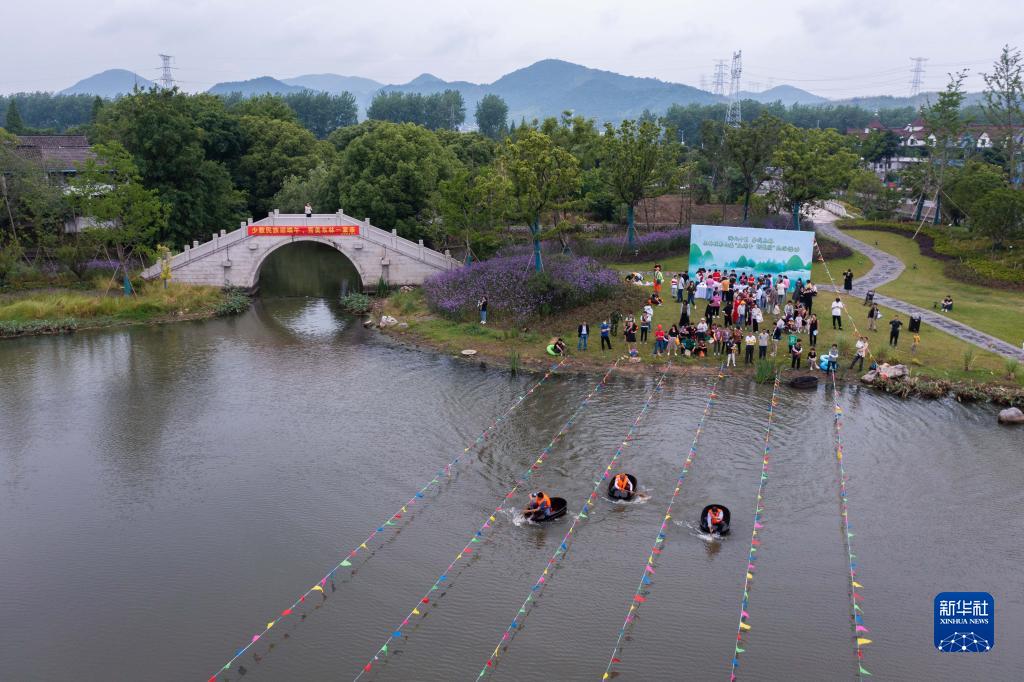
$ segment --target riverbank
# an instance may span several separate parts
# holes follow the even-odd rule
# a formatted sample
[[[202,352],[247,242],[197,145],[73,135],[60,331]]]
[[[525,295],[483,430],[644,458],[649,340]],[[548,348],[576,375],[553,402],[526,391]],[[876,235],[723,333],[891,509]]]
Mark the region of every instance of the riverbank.
[[[612,339],[613,350],[600,350],[599,324],[612,310],[637,311],[648,292],[642,287],[625,287],[613,300],[600,302],[520,326],[513,327],[449,320],[430,311],[419,290],[393,293],[388,299],[376,301],[371,316],[375,323],[386,314],[398,322],[380,330],[402,344],[459,357],[463,350],[474,350],[471,360],[514,370],[546,368],[558,360],[545,352],[550,339],[561,336],[567,344],[570,370],[585,373],[598,373],[626,353],[621,334]],[[903,397],[914,395],[930,398],[952,395],[959,400],[988,400],[1001,405],[1024,405],[1024,374],[997,355],[975,349],[971,345],[933,328],[922,327],[920,346],[911,354],[912,333],[903,333],[899,350],[887,347],[887,322],[895,312],[882,308],[884,331],[868,331],[866,321],[857,324],[860,332],[868,337],[874,362],[908,365],[913,377],[895,382],[876,382],[871,385]],[[622,371],[639,374],[660,371],[672,360],[671,374],[712,374],[725,358],[713,354],[705,358],[652,356],[652,343],[639,344],[640,362],[621,362]],[[860,384],[864,371],[848,369],[852,353],[852,336],[848,319],[845,332],[831,329],[830,322],[822,323],[818,350],[821,355],[835,342],[841,354],[837,381]],[[791,369],[784,344],[776,356],[770,358],[769,376],[778,367],[786,378],[811,374],[824,378],[824,373],[809,368]],[[679,304],[667,303],[655,309],[654,323],[667,327],[678,321]],[[577,350],[576,325],[585,319],[591,328],[587,351]],[[758,379],[758,363],[745,365],[741,354],[736,368],[730,368],[730,374]],[[861,301],[840,295],[854,317],[861,314]],[[822,307],[835,296],[823,288],[817,305]]]
[[[167,289],[156,283],[146,283],[132,296],[96,290],[76,290],[57,288],[16,291],[0,294],[0,339],[34,335],[69,333],[79,330],[128,325],[157,324],[209,318],[240,313],[249,308],[250,299],[242,291],[171,283]]]

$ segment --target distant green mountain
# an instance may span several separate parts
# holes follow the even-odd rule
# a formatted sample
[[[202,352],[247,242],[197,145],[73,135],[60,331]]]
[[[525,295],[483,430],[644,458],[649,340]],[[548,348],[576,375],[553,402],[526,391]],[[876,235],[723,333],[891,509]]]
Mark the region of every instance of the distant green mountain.
[[[828,99],[789,85],[780,85],[761,92],[751,92],[743,91],[739,93],[741,99],[748,99],[767,104],[781,102],[788,106],[795,104],[808,105],[825,104],[830,103]]]
[[[229,95],[235,93],[239,93],[245,97],[249,97],[266,94],[286,94],[294,92],[301,92],[307,88],[299,86],[289,85],[277,79],[268,76],[264,76],[248,80],[232,82],[217,83],[208,90],[209,93],[219,95]]]
[[[70,95],[82,94],[97,95],[106,98],[114,98],[121,95],[130,93],[135,86],[145,89],[155,85],[155,83],[131,71],[123,69],[110,69],[88,77],[63,90],[57,94]]]

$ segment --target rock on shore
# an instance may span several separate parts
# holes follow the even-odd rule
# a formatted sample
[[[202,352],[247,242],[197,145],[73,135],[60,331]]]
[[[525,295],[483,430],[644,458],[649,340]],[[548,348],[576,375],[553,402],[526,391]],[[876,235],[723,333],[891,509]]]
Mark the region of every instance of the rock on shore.
[[[875,370],[870,371],[862,377],[862,381],[866,383],[872,383],[878,378],[886,380],[896,379],[909,376],[909,370],[904,364],[891,365],[884,363]]]
[[[1024,424],[1024,413],[1018,407],[1010,407],[999,412],[998,419],[999,423],[1008,424]]]

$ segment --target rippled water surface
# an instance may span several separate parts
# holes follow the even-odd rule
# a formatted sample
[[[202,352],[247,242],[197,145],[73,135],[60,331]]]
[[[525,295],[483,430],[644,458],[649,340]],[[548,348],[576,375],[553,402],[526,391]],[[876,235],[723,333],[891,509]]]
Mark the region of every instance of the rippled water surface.
[[[464,448],[535,379],[402,348],[360,328],[321,299],[264,301],[240,318],[3,342],[0,349],[0,674],[3,680],[204,680]],[[850,386],[842,390],[851,520],[871,639],[864,662],[876,679],[1019,679],[1022,664],[1024,533],[1021,527],[1024,432],[996,426],[993,408],[942,402],[905,402]],[[394,529],[380,536],[331,590],[276,627],[240,659],[247,680],[350,680],[427,589],[590,390],[594,377],[567,375],[550,379]],[[742,378],[725,378],[682,491],[651,593],[621,654],[620,679],[728,679],[756,492],[769,391]],[[784,390],[779,401],[759,563],[749,608],[753,625],[739,671],[741,679],[853,680],[857,669],[851,644],[845,555],[840,528],[830,397],[822,386],[815,394]],[[652,497],[647,504],[616,506],[603,499],[578,528],[571,548],[493,674],[494,679],[600,680],[705,402],[706,378],[669,379],[622,458]],[[540,527],[515,525],[506,514],[410,630],[364,679],[474,679],[560,540],[570,519]],[[534,483],[579,509],[652,387],[651,378],[614,375],[534,476]],[[989,591],[996,599],[996,647],[985,655],[942,655],[932,648],[932,599],[949,590]],[[710,546],[690,529],[701,507],[712,499],[732,508],[734,535]],[[237,663],[225,679],[238,680]]]

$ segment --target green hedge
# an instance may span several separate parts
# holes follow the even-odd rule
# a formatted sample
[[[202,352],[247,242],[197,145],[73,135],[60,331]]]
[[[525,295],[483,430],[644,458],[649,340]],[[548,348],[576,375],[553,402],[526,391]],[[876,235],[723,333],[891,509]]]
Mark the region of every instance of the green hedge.
[[[947,262],[945,269],[948,276],[958,279],[969,278],[996,281],[1018,287],[1024,286],[1024,243],[1015,244],[1010,250],[993,251],[990,241],[962,228],[939,227],[932,225],[923,225],[918,233],[917,239],[922,255]],[[918,228],[916,223],[905,223],[889,221],[855,220],[843,220],[836,224],[842,229],[877,230],[897,233],[912,237]]]

